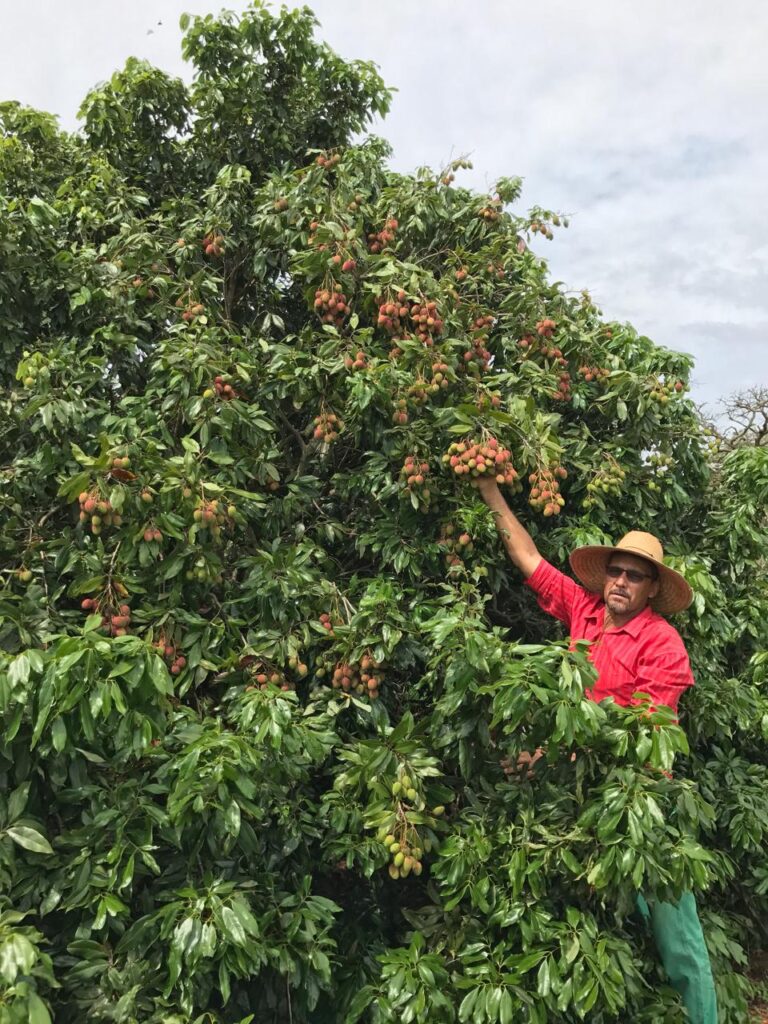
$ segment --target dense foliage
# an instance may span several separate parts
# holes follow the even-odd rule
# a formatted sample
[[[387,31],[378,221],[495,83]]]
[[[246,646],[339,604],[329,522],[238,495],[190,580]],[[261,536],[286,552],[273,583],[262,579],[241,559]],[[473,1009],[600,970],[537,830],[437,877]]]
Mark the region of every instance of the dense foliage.
[[[136,60],[85,99],[82,134],[62,134],[50,116],[9,103],[0,106],[1,408],[0,662],[0,1022],[373,1021],[679,1021],[681,1012],[634,910],[635,893],[668,898],[697,889],[726,1021],[745,1020],[747,951],[764,941],[768,908],[768,727],[765,564],[768,452],[751,444],[716,453],[686,394],[690,360],[602,317],[588,295],[564,294],[529,243],[553,235],[561,219],[547,210],[513,213],[521,182],[505,178],[485,197],[456,183],[461,161],[437,173],[392,174],[381,140],[350,141],[389,100],[374,68],[343,61],[315,41],[312,15],[253,7],[247,14],[185,22],[184,52],[196,70],[190,87]],[[591,704],[581,696],[591,672],[583,649],[572,652],[506,563],[488,510],[444,456],[464,443],[509,449],[506,494],[546,555],[561,565],[571,547],[643,527],[658,533],[697,592],[693,608],[680,618],[699,684],[684,702],[684,732],[664,713]],[[541,743],[549,753],[531,781],[510,781],[499,763]]]

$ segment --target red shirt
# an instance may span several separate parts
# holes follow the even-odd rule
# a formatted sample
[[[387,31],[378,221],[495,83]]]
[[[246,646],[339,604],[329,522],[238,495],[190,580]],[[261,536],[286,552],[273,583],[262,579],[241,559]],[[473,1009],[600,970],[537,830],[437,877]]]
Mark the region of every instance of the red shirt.
[[[637,690],[649,694],[653,705],[667,705],[677,712],[678,699],[685,689],[694,684],[688,656],[679,633],[670,623],[648,606],[623,626],[603,631],[605,605],[601,596],[588,591],[543,559],[526,583],[535,591],[540,608],[566,624],[573,641],[580,640],[594,641],[588,655],[598,672],[596,683],[586,695],[596,702],[612,696],[617,703],[623,705],[633,703],[632,696]]]

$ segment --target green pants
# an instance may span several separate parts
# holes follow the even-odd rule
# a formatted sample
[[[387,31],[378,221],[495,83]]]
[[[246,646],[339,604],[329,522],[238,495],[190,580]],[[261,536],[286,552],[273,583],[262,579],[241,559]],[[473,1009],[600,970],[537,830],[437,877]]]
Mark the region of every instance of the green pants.
[[[716,999],[710,963],[693,893],[685,892],[677,904],[660,902],[649,905],[642,895],[638,895],[637,906],[644,920],[651,925],[661,961],[672,985],[680,994],[691,1024],[717,1024],[718,1020]]]

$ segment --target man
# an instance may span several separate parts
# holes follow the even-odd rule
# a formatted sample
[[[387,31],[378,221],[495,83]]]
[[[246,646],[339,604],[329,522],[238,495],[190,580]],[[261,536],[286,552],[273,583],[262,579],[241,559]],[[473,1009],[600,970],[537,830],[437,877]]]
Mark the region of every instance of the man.
[[[654,705],[666,704],[676,712],[680,695],[694,682],[684,644],[678,632],[662,617],[688,607],[693,593],[684,578],[664,564],[662,546],[654,536],[639,531],[626,534],[615,547],[595,546],[578,548],[570,555],[570,565],[583,587],[543,559],[529,533],[511,512],[494,480],[478,479],[476,485],[492,513],[510,559],[522,573],[542,609],[565,623],[573,640],[591,641],[590,658],[597,671],[597,680],[587,696],[597,702],[610,696],[620,705],[632,704],[636,692],[648,693]],[[717,1008],[710,964],[693,894],[687,891],[677,904],[658,902],[650,905],[639,895],[637,904],[645,920],[650,920],[659,952],[670,981],[680,994],[692,1024],[717,1024]],[[542,751],[521,756],[518,767],[531,772]]]

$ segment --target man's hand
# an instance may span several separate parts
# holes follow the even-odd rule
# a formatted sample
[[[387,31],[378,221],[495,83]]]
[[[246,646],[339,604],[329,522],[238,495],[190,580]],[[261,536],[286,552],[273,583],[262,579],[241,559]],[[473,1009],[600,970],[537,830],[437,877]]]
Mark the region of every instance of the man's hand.
[[[491,495],[500,494],[497,482],[491,477],[479,476],[471,480],[471,484],[479,491],[482,498],[488,503]]]
[[[513,766],[510,758],[505,758],[500,762],[504,772],[508,777],[514,775],[517,777],[517,781],[522,781],[523,777],[529,780],[533,778],[535,773],[534,770],[536,763],[544,756],[545,752],[543,748],[539,747],[532,753],[528,751],[522,751],[519,755],[516,764]]]
[[[546,754],[545,748],[539,747],[532,753],[528,751],[522,751],[519,755],[515,766],[512,765],[511,759],[507,757],[502,759],[500,763],[504,771],[505,775],[510,776],[515,775],[517,781],[522,781],[523,776],[529,780],[534,777],[535,773],[534,768],[538,761]],[[570,763],[575,763],[576,759],[576,753],[575,751],[570,754],[569,759]]]

